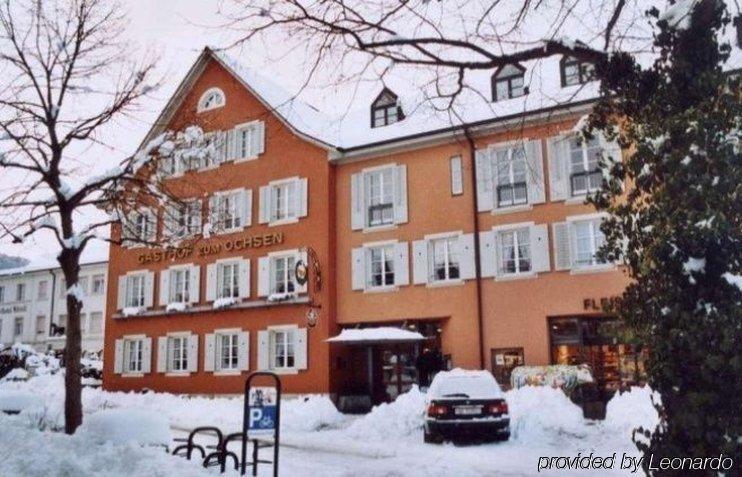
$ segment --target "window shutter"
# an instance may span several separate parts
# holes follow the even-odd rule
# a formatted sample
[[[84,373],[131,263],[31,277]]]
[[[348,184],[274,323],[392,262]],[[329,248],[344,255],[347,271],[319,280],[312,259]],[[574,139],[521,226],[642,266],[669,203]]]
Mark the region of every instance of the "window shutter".
[[[194,334],[188,337],[188,350],[187,363],[189,372],[198,372],[198,350],[199,336]]]
[[[395,249],[394,265],[395,285],[398,286],[409,285],[409,253],[408,242],[395,243],[394,251]]]
[[[365,224],[365,217],[363,177],[363,173],[356,173],[351,176],[351,226],[352,230],[360,230],[364,228]]]
[[[219,197],[215,195],[209,198],[209,221],[213,229],[216,229],[218,222],[219,224],[218,215],[218,205]]]
[[[496,273],[496,264],[495,259],[496,255],[495,250],[495,234],[492,230],[487,232],[480,232],[480,254],[481,276],[483,278],[494,277]]]
[[[308,214],[308,178],[301,178],[297,180],[296,189],[296,196],[298,200],[297,213],[297,217],[306,217]]]
[[[206,280],[206,301],[215,301],[217,294],[217,281],[218,266],[216,263],[207,265]]]
[[[494,258],[495,262],[495,266],[494,268],[495,272],[495,276],[501,275],[503,272],[502,264],[503,256],[503,246],[502,233],[499,231],[494,231],[495,243],[494,252],[495,250]]]
[[[550,197],[551,201],[565,200],[568,196],[569,182],[567,171],[567,167],[569,155],[569,144],[565,136],[550,137],[547,141],[547,148],[550,179]]]
[[[413,241],[413,284],[426,284],[428,281],[428,242],[424,240]]]
[[[167,306],[170,302],[170,269],[165,269],[160,272],[159,295],[159,304],[162,306]]]
[[[529,204],[537,204],[545,202],[545,190],[543,168],[542,145],[540,139],[535,139],[527,142],[525,146],[526,154],[527,170],[528,184],[527,182],[528,198]]]
[[[301,260],[308,268],[309,266],[307,252],[305,251],[301,251],[296,258],[296,260]],[[308,281],[302,285],[296,284],[296,293],[306,293],[308,288]]]
[[[262,224],[268,223],[270,220],[270,186],[261,186],[259,190],[259,223]]]
[[[249,370],[249,332],[238,332],[238,370],[243,371]]]
[[[295,367],[299,370],[306,370],[308,366],[307,365],[308,347],[307,332],[307,328],[298,328],[295,333],[296,339],[295,348],[296,352]]]
[[[241,221],[243,227],[249,227],[252,223],[252,189],[243,189],[240,196],[240,203],[242,208]]]
[[[570,235],[568,225],[565,221],[552,224],[553,237],[554,241],[553,246],[554,252],[555,270],[565,270],[571,268],[571,254]]]
[[[227,160],[227,153],[228,143],[227,134],[223,131],[219,131],[216,135],[217,144],[217,148],[216,161],[215,166]]]
[[[190,304],[196,304],[200,302],[200,266],[190,266],[189,294]]]
[[[145,276],[145,307],[149,308],[153,307],[154,303],[154,272],[148,272]]]
[[[157,368],[157,373],[163,373],[167,372],[167,348],[168,338],[165,336],[161,337],[158,337]]]
[[[124,350],[124,340],[122,339],[115,340],[114,353],[114,374],[123,374]]]
[[[264,121],[257,121],[252,130],[252,139],[250,143],[252,147],[252,152],[251,156],[254,157],[264,153],[265,147],[265,125]]]
[[[127,275],[120,275],[118,278],[118,282],[117,287],[118,285],[117,298],[117,309],[121,310],[126,307],[126,297]]]
[[[205,334],[204,343],[204,361],[203,365],[204,371],[208,372],[212,372],[215,370],[216,356],[216,334]]]
[[[395,166],[394,179],[395,190],[394,193],[394,220],[396,224],[406,223],[408,220],[408,208],[407,185],[407,165],[399,165]]]
[[[149,222],[151,226],[148,228],[147,233],[145,239],[148,242],[155,242],[157,235],[157,226],[158,224],[157,215],[153,212],[149,210],[145,212],[149,218]]]
[[[365,290],[365,249],[362,247],[352,249],[352,258],[351,262],[352,270],[352,290]]]
[[[170,238],[175,238],[181,236],[178,226],[177,216],[178,210],[177,205],[169,202],[163,209],[163,237]]]
[[[458,241],[459,253],[460,278],[464,280],[474,279],[476,275],[474,245],[474,236],[471,232],[470,234],[465,234],[460,236]]]
[[[266,256],[258,258],[258,297],[267,297],[270,293],[270,258]]]
[[[239,298],[248,298],[250,295],[250,259],[243,259],[239,261],[238,269],[239,269],[238,285],[239,289]]]
[[[479,149],[475,151],[475,165],[477,180],[476,188],[477,190],[477,208],[478,212],[489,211],[493,209],[494,196],[493,187],[493,176],[491,155],[489,149]]]
[[[142,373],[147,374],[151,372],[152,352],[152,338],[147,337],[142,339]]]
[[[200,198],[193,202],[194,207],[189,211],[192,215],[191,222],[193,224],[192,227],[195,231],[196,235],[197,234],[201,233],[202,227],[203,226],[202,221],[202,203]]]
[[[532,264],[532,270],[535,272],[543,272],[550,271],[549,245],[548,242],[548,226],[544,224],[531,226],[529,230],[531,256]]]
[[[455,156],[450,159],[451,191],[452,195],[459,195],[463,193],[463,183],[462,164],[462,160],[461,156]]]
[[[606,158],[606,167],[602,167],[603,178],[610,179],[610,171],[615,163],[622,161],[622,151],[619,144],[615,141],[608,141],[603,134],[599,134],[598,138],[600,142],[604,157]]]
[[[238,134],[236,129],[231,129],[225,132],[225,160],[229,161],[238,158],[237,140]]]
[[[264,371],[270,369],[269,363],[269,359],[270,353],[269,354],[270,344],[270,332],[266,330],[258,331],[258,338],[257,342],[258,346],[257,355],[258,360],[257,367],[257,371]]]

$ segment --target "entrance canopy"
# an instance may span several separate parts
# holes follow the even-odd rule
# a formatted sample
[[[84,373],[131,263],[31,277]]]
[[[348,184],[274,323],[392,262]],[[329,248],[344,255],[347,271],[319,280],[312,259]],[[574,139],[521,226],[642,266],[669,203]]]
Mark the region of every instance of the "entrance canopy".
[[[395,343],[407,343],[411,342],[424,341],[425,337],[420,333],[399,328],[393,327],[378,327],[374,328],[350,329],[343,329],[340,334],[325,341],[332,343],[351,344],[372,344]]]

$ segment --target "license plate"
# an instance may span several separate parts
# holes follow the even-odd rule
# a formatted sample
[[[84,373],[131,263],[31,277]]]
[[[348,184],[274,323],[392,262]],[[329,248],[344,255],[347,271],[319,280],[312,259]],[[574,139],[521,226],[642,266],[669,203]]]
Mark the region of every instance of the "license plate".
[[[472,405],[468,406],[455,406],[455,414],[460,415],[472,415],[481,414],[482,406],[477,406]]]

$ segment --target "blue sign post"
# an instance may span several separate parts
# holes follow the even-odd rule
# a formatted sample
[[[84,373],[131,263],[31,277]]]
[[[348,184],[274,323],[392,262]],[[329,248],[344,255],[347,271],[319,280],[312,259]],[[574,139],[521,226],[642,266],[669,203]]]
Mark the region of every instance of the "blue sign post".
[[[254,372],[247,379],[245,386],[244,403],[241,476],[246,474],[247,460],[246,462],[248,441],[252,438],[253,442],[252,465],[252,475],[257,476],[258,463],[273,463],[274,477],[278,477],[279,451],[281,382],[276,374],[268,372]],[[257,438],[264,436],[273,436],[274,461],[259,460],[258,455],[259,444]],[[252,386],[252,380],[260,376],[270,377],[274,382],[274,387],[262,387]]]

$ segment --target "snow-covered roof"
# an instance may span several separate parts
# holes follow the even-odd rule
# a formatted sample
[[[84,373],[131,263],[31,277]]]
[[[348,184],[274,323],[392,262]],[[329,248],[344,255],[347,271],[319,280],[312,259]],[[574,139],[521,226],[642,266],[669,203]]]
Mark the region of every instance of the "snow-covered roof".
[[[179,105],[181,98],[212,57],[230,71],[289,127],[297,134],[341,155],[347,152],[453,130],[465,125],[493,125],[515,118],[589,103],[598,98],[599,86],[596,80],[583,85],[561,86],[560,55],[519,63],[524,68],[525,84],[530,92],[524,96],[492,102],[491,81],[494,70],[473,70],[464,72],[466,88],[459,94],[451,107],[445,107],[444,99],[431,97],[431,92],[441,85],[441,73],[451,77],[442,81],[443,87],[454,85],[457,72],[400,66],[391,68],[380,80],[374,67],[354,85],[354,94],[344,100],[331,93],[316,101],[318,108],[306,102],[306,91],[291,92],[280,85],[278,76],[265,77],[250,66],[249,52],[236,55],[206,47],[156,123],[162,128]],[[614,11],[614,2],[604,2],[598,9],[590,2],[579,2],[566,9],[564,2],[539,2],[523,20],[521,16],[521,4],[502,2],[497,7],[497,24],[491,25],[493,38],[501,34],[506,40],[492,47],[498,53],[507,54],[543,45],[545,41],[557,41],[568,47],[579,42],[596,50],[605,51],[604,29]],[[622,50],[634,53],[642,64],[649,65],[655,56],[652,50],[652,28],[644,13],[650,5],[638,2],[625,5],[613,31],[613,40],[606,51]],[[385,87],[399,96],[405,116],[404,120],[382,127],[372,127],[370,119],[370,105]],[[725,35],[734,45],[727,69],[736,69],[742,66],[742,53],[733,40],[735,29],[729,26]],[[460,15],[444,15],[447,8],[459,8],[454,4],[442,2],[431,7],[441,9],[440,22],[459,22]],[[682,15],[676,8],[667,12],[676,22]],[[662,2],[653,2],[663,11],[667,6]],[[160,132],[152,130],[144,143]],[[452,31],[463,27],[451,24]],[[683,4],[692,4],[694,0],[684,0]],[[470,17],[477,20],[476,11]],[[565,32],[575,37],[565,37]]]
[[[54,254],[45,254],[30,258],[30,262],[26,266],[8,269],[0,270],[0,277],[26,274],[28,273],[52,270],[61,268]],[[86,266],[100,264],[108,262],[109,249],[108,245],[100,247],[91,247],[84,250],[80,260],[80,266]]]
[[[377,327],[373,328],[351,329],[343,329],[340,334],[325,341],[335,343],[350,343],[357,344],[385,342],[401,342],[420,341],[426,339],[423,335],[417,332],[394,327]]]

